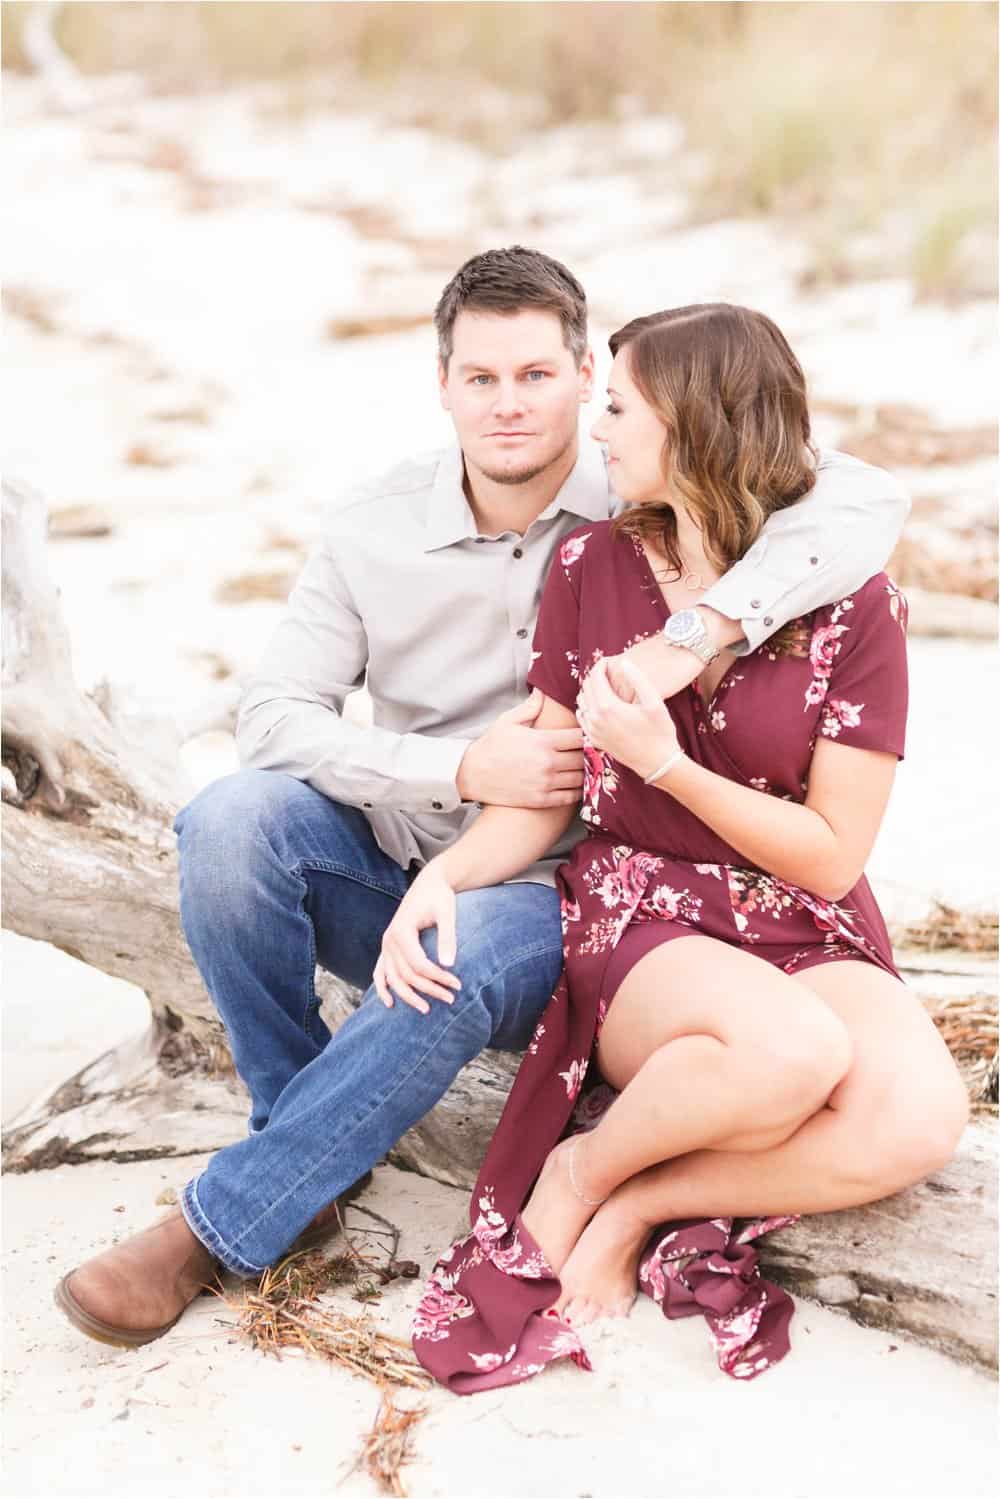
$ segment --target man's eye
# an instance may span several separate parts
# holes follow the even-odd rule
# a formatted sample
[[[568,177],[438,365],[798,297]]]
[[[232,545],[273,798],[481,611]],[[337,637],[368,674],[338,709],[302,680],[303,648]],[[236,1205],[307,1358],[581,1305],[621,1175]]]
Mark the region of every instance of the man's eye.
[[[540,380],[546,378],[547,372],[540,370],[533,370],[528,372],[527,377],[530,380]]]
[[[475,385],[480,384],[489,383],[492,377],[485,374],[479,374],[472,377],[471,383]]]

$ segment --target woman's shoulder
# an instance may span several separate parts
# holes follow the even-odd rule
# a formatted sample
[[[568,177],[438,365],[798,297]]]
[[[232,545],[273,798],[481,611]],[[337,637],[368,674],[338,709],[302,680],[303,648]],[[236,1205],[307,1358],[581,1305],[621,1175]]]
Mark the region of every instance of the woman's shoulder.
[[[907,619],[907,604],[905,596],[896,583],[884,572],[878,572],[852,593],[817,610],[814,619],[817,626],[838,626],[844,629],[864,627],[877,629],[880,624],[894,624],[905,632]]]

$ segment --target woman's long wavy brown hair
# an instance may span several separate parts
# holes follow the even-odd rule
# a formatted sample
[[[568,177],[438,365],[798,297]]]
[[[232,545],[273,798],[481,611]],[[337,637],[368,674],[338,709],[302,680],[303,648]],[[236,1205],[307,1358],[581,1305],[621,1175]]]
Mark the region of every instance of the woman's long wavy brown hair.
[[[630,377],[666,427],[661,463],[666,482],[701,529],[706,553],[723,570],[739,560],[756,540],[769,515],[802,498],[815,484],[815,450],[812,444],[804,374],[778,326],[763,314],[725,302],[679,307],[633,320],[609,338],[612,355],[626,348]],[[681,573],[685,567],[678,551],[676,518],[669,503],[650,502],[631,507],[614,521],[612,530],[645,537]]]

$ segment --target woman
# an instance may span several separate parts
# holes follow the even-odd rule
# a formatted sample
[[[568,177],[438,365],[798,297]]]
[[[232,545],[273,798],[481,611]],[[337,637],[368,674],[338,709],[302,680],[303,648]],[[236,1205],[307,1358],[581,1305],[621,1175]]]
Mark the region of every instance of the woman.
[[[803,374],[779,329],[759,313],[715,303],[640,318],[612,336],[611,402],[592,434],[606,445],[616,491],[627,507],[618,520],[579,528],[564,542],[543,594],[529,684],[546,694],[540,726],[584,729],[588,834],[560,870],[566,969],[523,1063],[473,1196],[473,1232],[438,1263],[413,1327],[417,1356],[459,1393],[523,1379],[555,1357],[587,1358],[575,1329],[595,1316],[627,1313],[639,1284],[672,1316],[704,1310],[726,1372],[750,1378],[787,1351],[788,1297],[760,1279],[749,1240],[793,1214],[849,1207],[898,1190],[949,1159],[967,1116],[965,1092],[950,1056],[919,1002],[899,981],[882,919],[863,873],[903,750],[906,706],[905,602],[883,574],[851,596],[787,626],[755,653],[711,659],[696,684],[664,705],[641,676],[614,658],[694,602],[756,539],[768,514],[797,501],[815,481]],[[417,988],[446,1000],[454,949],[454,892],[511,878],[552,846],[570,821],[566,811],[489,807],[461,839],[422,870],[387,931],[374,981],[384,1002]],[[914,1111],[895,1122],[887,1102],[903,1066]],[[421,951],[418,931],[437,926],[438,963]],[[735,1235],[733,1217],[755,1219]]]

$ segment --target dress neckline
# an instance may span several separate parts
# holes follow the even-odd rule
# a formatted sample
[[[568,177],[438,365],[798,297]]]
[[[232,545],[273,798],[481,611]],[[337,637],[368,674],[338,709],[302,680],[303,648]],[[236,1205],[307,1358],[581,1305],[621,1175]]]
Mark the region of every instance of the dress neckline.
[[[641,539],[633,535],[633,550],[652,587],[654,594],[654,603],[660,607],[664,616],[664,622],[671,617],[673,613],[663,593]],[[735,658],[726,668],[716,684],[710,698],[706,699],[698,677],[691,682],[686,690],[691,691],[697,703],[709,714],[714,705],[719,693],[733,669],[739,662],[740,658]],[[695,607],[701,600],[694,600],[689,607]]]

